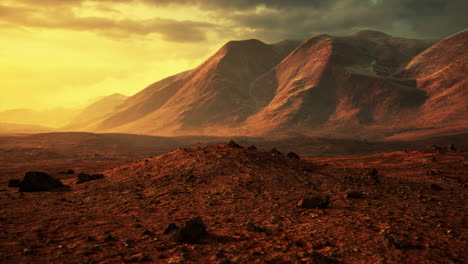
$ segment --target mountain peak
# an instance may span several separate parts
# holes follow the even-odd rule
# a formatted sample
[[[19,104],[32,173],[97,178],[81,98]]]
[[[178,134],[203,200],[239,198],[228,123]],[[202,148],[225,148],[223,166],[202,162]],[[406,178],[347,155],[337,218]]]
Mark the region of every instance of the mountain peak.
[[[393,37],[383,32],[367,29],[363,30],[361,30],[351,33],[350,36],[351,36],[368,39],[371,40],[377,40],[390,38]]]

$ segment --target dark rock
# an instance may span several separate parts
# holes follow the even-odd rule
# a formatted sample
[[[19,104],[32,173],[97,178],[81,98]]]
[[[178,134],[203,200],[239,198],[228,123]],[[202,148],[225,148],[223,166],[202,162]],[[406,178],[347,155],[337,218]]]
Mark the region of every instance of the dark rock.
[[[252,232],[263,232],[267,231],[267,229],[262,227],[260,227],[256,225],[251,222],[248,222],[247,225],[247,231]]]
[[[373,168],[370,173],[370,176],[374,177],[378,176],[378,170],[375,168]]]
[[[27,248],[23,250],[23,254],[28,255],[32,254],[33,253],[32,249]]]
[[[75,172],[75,171],[71,169],[67,171],[61,171],[56,174],[74,174]]]
[[[92,174],[92,175],[84,173],[79,173],[77,177],[78,177],[77,184],[79,184],[90,181],[104,178],[104,175],[102,174]]]
[[[449,151],[456,152],[457,150],[457,149],[454,144],[451,144],[449,148],[451,150]]]
[[[116,241],[118,240],[114,237],[110,235],[107,235],[104,239],[105,242],[111,242]]]
[[[300,159],[300,156],[297,154],[293,152],[289,152],[287,155],[288,158],[291,158]]]
[[[10,179],[8,182],[8,187],[20,187],[21,183],[21,180],[19,179]]]
[[[435,184],[431,184],[431,189],[435,191],[439,191],[444,190],[440,185]]]
[[[283,153],[282,153],[275,148],[274,147],[271,151],[272,154],[279,155],[283,155]]]
[[[90,236],[87,236],[86,239],[87,242],[92,242],[96,241],[94,237]]]
[[[251,150],[257,150],[257,147],[253,145],[250,146],[246,149]]]
[[[227,146],[235,148],[244,148],[232,140],[227,144]]]
[[[153,260],[151,258],[147,256],[142,253],[138,253],[125,260],[124,259],[124,263],[132,263],[149,262]]]
[[[236,263],[226,258],[224,258],[222,259],[217,263],[222,264],[231,264]]]
[[[175,234],[173,235],[172,240],[179,243],[195,243],[197,242],[203,237],[207,234],[206,227],[201,218],[202,217],[196,217],[186,222],[184,227],[181,228],[176,230]]]
[[[44,172],[31,171],[26,173],[20,185],[19,192],[23,192],[46,191],[62,187],[64,186],[61,181],[52,177]]]
[[[422,247],[423,246],[412,243],[409,241],[404,239],[400,239],[393,237],[389,235],[384,236],[386,237],[390,245],[397,249],[407,250],[410,249],[422,249]]]
[[[317,196],[310,198],[302,199],[298,202],[297,206],[301,208],[313,209],[314,208],[319,208],[323,209],[324,208],[328,208],[328,207],[330,200],[330,196],[326,195],[319,195],[321,196]]]
[[[361,192],[357,191],[353,191],[348,193],[347,193],[346,197],[352,199],[359,199],[363,197],[363,194]]]
[[[333,258],[319,254],[318,252],[314,252],[310,254],[311,263],[318,264],[338,264],[341,263],[337,260]]]
[[[147,236],[152,236],[150,237],[154,236],[154,233],[152,231],[145,229],[143,233],[142,234],[142,235]]]

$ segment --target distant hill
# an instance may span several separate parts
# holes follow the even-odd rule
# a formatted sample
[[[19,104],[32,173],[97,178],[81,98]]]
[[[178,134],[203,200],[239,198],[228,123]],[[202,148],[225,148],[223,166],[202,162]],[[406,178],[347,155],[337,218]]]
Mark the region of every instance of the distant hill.
[[[63,129],[68,130],[76,130],[81,131],[86,129],[86,127],[100,119],[111,112],[127,98],[127,96],[120,94],[116,93],[102,98],[91,104],[80,111]]]

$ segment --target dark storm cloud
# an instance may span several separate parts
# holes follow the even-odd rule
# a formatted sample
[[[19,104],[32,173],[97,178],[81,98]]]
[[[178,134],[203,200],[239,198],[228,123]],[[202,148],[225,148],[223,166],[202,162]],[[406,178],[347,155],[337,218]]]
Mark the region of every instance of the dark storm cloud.
[[[468,27],[468,17],[465,13],[468,8],[468,1],[464,0],[40,0],[0,0],[0,5],[3,1],[18,3],[22,9],[0,10],[0,24],[7,22],[39,27],[66,28],[77,30],[89,30],[110,36],[120,36],[145,35],[156,33],[171,41],[203,41],[208,32],[220,33],[223,38],[257,38],[267,41],[275,41],[285,39],[303,39],[319,33],[338,34],[347,34],[364,28],[379,30],[397,36],[420,38],[443,38]],[[122,21],[105,18],[56,17],[46,14],[43,18],[38,18],[38,10],[60,8],[67,12],[74,7],[83,6],[90,2],[99,3],[99,8],[107,7],[111,10],[114,3],[144,3],[155,7],[162,6],[166,7],[195,6],[206,13],[217,25],[193,21],[178,21],[158,19],[148,20],[139,20],[138,18]],[[36,8],[34,14],[26,15],[28,8]],[[18,17],[25,17],[22,23]]]
[[[186,5],[197,6],[204,10],[211,10],[214,16],[230,19],[234,27],[247,27],[245,37],[252,37],[256,35],[272,40],[278,40],[284,38],[304,38],[317,33],[343,34],[364,28],[369,28],[384,31],[389,33],[408,37],[439,38],[445,37],[464,29],[468,26],[468,17],[465,12],[468,8],[468,1],[464,0],[139,0],[156,5]],[[251,11],[262,6],[273,12],[255,13]],[[242,30],[235,30],[236,33]]]

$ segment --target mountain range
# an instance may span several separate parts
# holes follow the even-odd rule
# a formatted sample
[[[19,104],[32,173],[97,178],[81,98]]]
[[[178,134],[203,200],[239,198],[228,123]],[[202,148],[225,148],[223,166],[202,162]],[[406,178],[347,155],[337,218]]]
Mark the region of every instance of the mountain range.
[[[440,41],[419,40],[391,36],[384,33],[370,30],[363,30],[345,36],[317,35],[303,41],[284,41],[269,45],[258,40],[230,41],[195,69],[168,77],[152,84],[138,93],[127,98],[120,96],[108,100],[114,103],[98,102],[75,118],[65,129],[70,131],[111,132],[169,136],[193,135],[228,136],[287,136],[293,135],[350,137],[372,139],[380,139],[410,132],[442,129],[447,133],[468,127],[467,93],[468,51],[468,29]]]

